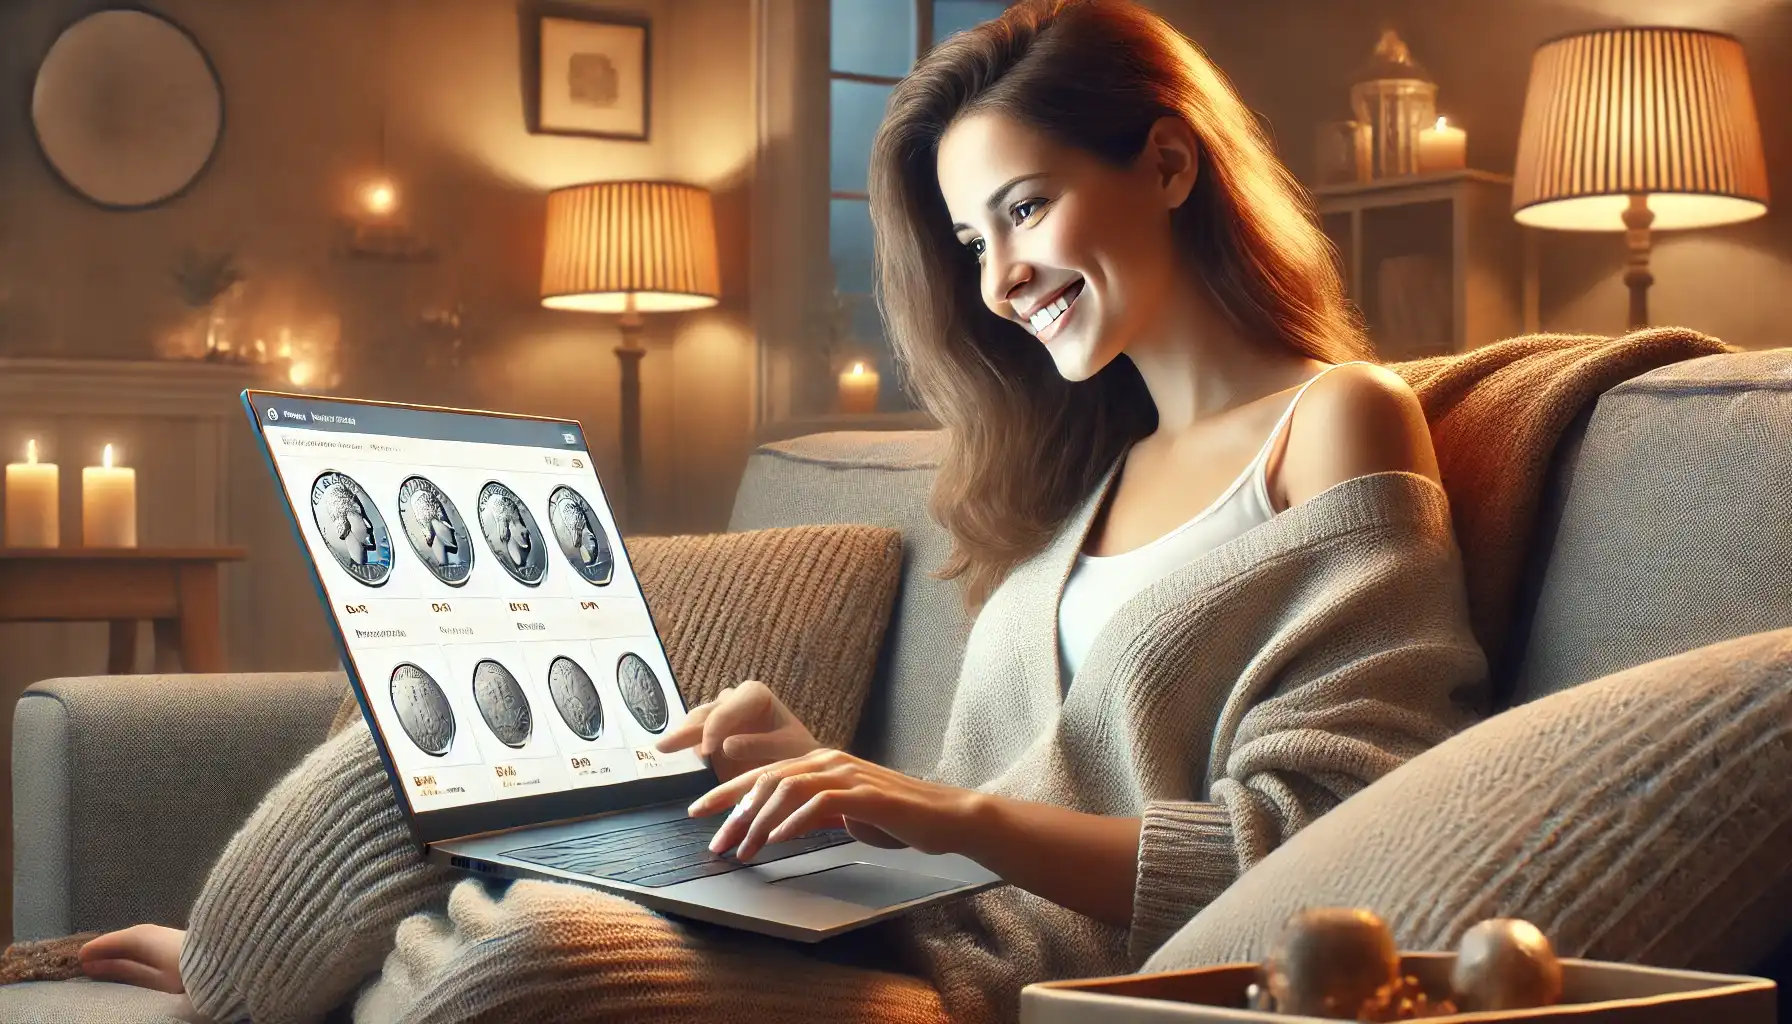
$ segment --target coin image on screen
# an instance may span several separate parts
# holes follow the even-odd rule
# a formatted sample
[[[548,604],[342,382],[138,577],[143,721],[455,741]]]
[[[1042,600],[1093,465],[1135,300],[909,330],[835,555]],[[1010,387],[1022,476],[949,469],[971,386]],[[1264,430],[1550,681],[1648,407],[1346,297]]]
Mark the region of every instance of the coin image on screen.
[[[645,660],[633,653],[626,653],[619,661],[617,671],[618,683],[625,704],[632,715],[643,728],[652,733],[661,732],[668,725],[669,709],[660,682]]]
[[[380,586],[388,579],[393,563],[389,531],[373,500],[357,482],[341,472],[328,470],[318,476],[311,487],[311,504],[315,523],[329,552],[342,569],[359,582],[370,587]]]
[[[475,702],[492,733],[507,746],[520,749],[528,742],[533,726],[531,709],[526,695],[517,680],[504,666],[492,659],[478,662],[473,674],[473,687]]]
[[[437,682],[425,671],[414,664],[402,663],[394,669],[390,682],[390,694],[400,725],[415,745],[424,752],[436,756],[445,755],[450,748],[455,732],[455,721],[447,696]]]
[[[514,579],[528,586],[538,586],[545,574],[547,566],[542,534],[533,517],[521,499],[505,485],[494,481],[486,484],[480,492],[477,512],[481,530],[495,558]]]
[[[559,656],[551,662],[548,672],[548,688],[555,705],[566,724],[577,736],[588,741],[598,739],[602,734],[604,723],[603,710],[596,687],[587,672],[569,657]]]
[[[413,551],[435,577],[450,586],[463,586],[471,573],[475,549],[464,522],[451,500],[436,484],[420,476],[413,476],[401,483],[398,494],[398,515],[402,529]]]
[[[569,487],[562,486],[555,489],[550,496],[549,505],[551,527],[561,550],[579,576],[594,585],[602,586],[611,582],[614,572],[614,558],[612,549],[600,520],[592,507],[580,493]]]

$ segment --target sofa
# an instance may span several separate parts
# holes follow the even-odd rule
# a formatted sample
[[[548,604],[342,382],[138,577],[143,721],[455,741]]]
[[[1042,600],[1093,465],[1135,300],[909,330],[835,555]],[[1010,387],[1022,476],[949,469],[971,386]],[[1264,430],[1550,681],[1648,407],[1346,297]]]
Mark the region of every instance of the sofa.
[[[1792,626],[1792,349],[1724,353],[1669,365],[1614,386],[1579,414],[1554,451],[1507,649],[1489,653],[1501,709],[1537,701],[1625,669],[1738,637]],[[25,940],[151,921],[179,926],[211,860],[263,792],[323,736],[345,689],[341,673],[56,678],[30,687],[17,704],[14,720],[14,935]],[[929,577],[948,552],[948,539],[924,512],[940,441],[934,432],[827,433],[766,445],[751,454],[733,507],[730,531],[814,523],[868,523],[898,528],[906,544],[902,586],[854,746],[856,752],[907,771],[925,772],[936,755],[968,625],[953,584]],[[192,1019],[181,997],[79,981],[0,987],[0,1021],[174,1021]],[[1792,779],[1792,760],[1784,743],[1750,755],[1782,759],[1767,770]],[[1274,854],[1240,881],[1281,870]],[[1390,776],[1345,803],[1370,798]]]

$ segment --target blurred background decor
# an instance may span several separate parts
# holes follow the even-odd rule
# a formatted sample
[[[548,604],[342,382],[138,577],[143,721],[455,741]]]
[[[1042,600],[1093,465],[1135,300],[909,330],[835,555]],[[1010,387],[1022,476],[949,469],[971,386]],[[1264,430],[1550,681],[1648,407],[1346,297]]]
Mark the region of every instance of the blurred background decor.
[[[47,163],[70,189],[88,201],[107,209],[132,210],[156,206],[185,192],[210,163],[224,125],[223,87],[209,58],[190,32],[159,14],[143,9],[111,9],[89,14],[68,27],[57,38],[38,67],[31,97],[31,118],[37,143]]]

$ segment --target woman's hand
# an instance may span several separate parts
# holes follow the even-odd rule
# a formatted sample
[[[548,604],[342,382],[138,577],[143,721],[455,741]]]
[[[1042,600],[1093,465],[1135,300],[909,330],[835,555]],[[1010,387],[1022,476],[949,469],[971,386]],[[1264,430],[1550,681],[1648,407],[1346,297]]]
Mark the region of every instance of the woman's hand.
[[[747,860],[766,845],[784,841],[817,829],[845,827],[857,840],[886,848],[910,846],[925,853],[956,853],[984,803],[982,793],[921,781],[838,750],[819,749],[805,755],[745,772],[699,798],[690,808],[691,817],[709,816],[733,805],[734,811],[711,840],[710,849],[718,853],[736,846],[736,858]]]
[[[744,771],[810,753],[821,745],[765,684],[753,679],[725,689],[715,699],[693,708],[683,722],[660,739],[655,748],[664,754],[695,746],[723,781],[734,779]]]

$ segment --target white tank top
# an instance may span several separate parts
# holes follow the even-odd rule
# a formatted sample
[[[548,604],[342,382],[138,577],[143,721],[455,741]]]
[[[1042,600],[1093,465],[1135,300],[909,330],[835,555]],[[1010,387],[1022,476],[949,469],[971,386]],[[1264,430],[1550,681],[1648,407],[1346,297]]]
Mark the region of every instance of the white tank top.
[[[1341,363],[1321,371],[1301,385],[1255,457],[1215,501],[1191,519],[1150,543],[1114,556],[1093,556],[1079,553],[1062,593],[1058,616],[1061,685],[1067,688],[1098,633],[1126,601],[1163,577],[1274,517],[1265,468],[1271,448],[1307,387]]]

